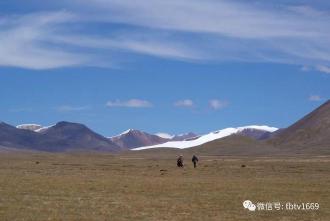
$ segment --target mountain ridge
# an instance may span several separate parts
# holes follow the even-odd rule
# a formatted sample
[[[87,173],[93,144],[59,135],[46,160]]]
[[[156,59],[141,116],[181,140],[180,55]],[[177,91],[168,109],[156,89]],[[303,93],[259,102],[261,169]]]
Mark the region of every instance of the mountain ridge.
[[[264,125],[261,126],[257,125],[251,125],[249,126],[233,128],[227,128],[220,130],[211,132],[207,134],[203,135],[200,136],[195,139],[191,139],[180,141],[171,141],[161,144],[150,146],[146,146],[138,148],[132,149],[135,150],[141,150],[153,148],[177,148],[182,149],[189,148],[202,145],[203,144],[232,135],[233,134],[241,133],[241,135],[244,135],[244,131],[247,129],[256,131],[257,130],[261,133],[262,130],[264,133],[269,132],[273,132],[277,130],[278,128],[266,126]],[[249,134],[245,133],[245,136],[250,136]]]
[[[229,146],[235,144],[244,145],[245,141],[247,146],[262,146],[272,151],[274,146],[279,152],[290,154],[310,153],[317,154],[330,154],[330,99],[323,104],[300,119],[287,128],[277,130],[277,128],[266,126],[259,126],[255,125],[235,128],[228,128],[212,132],[208,134],[189,138],[182,141],[175,141],[137,130],[130,129],[117,136],[108,138],[96,133],[82,124],[62,121],[52,126],[36,129],[41,125],[32,124],[18,125],[17,127],[1,122],[0,125],[0,148],[5,148],[57,152],[74,150],[95,151],[102,151],[117,152],[131,149],[138,150],[142,150],[150,148],[187,148],[203,148],[212,145],[214,149],[216,145],[225,146],[227,140]],[[238,139],[237,143],[234,139]],[[243,138],[248,137],[249,139]],[[141,146],[137,148],[134,147]]]
[[[117,152],[120,151],[120,147],[110,141],[106,138],[94,132],[84,125],[76,123],[62,121],[46,130],[42,133],[38,133],[30,130],[20,129],[5,123],[0,124],[0,146],[11,147],[21,149],[25,149],[54,152],[59,152],[73,150],[93,150]]]

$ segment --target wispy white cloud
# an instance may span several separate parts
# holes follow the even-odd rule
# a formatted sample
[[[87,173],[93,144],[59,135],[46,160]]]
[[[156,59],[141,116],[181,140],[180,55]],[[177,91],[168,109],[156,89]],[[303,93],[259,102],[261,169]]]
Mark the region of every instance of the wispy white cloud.
[[[224,101],[216,99],[213,99],[209,101],[209,107],[213,109],[214,110],[219,110],[224,108],[228,106],[228,102],[226,101]]]
[[[316,69],[321,72],[328,74],[330,74],[330,67],[328,66],[323,65],[319,65],[315,67],[317,68]]]
[[[119,107],[136,108],[149,108],[153,106],[153,105],[150,101],[138,99],[129,99],[131,100],[121,101],[122,100],[108,101],[106,104],[106,106],[111,108],[114,107]]]
[[[83,2],[97,11],[98,15],[93,14],[93,19],[103,21],[125,23],[142,28],[138,32],[143,32],[147,30],[145,37],[152,33],[162,31],[168,34],[167,38],[170,43],[174,41],[187,51],[187,47],[194,52],[194,56],[209,61],[229,61],[277,62],[291,64],[307,64],[312,65],[329,64],[330,46],[330,32],[327,27],[330,20],[329,13],[325,13],[306,5],[292,7],[283,5],[282,7],[263,6],[262,4],[253,4],[236,1],[215,1],[211,0],[201,1],[193,0],[188,2],[183,0],[171,0],[167,1],[155,0],[151,2],[146,0],[135,2],[124,0],[95,0]],[[166,42],[158,41],[158,45]],[[158,36],[153,36],[155,41]]]
[[[193,0],[188,2],[184,0],[170,0],[166,1],[158,0],[151,1],[143,0],[137,2],[133,2],[129,0],[84,0],[85,6],[92,7],[98,11],[98,15],[94,15],[94,19],[107,20],[160,29],[159,28],[200,33],[211,33],[228,36],[242,38],[288,37],[296,36],[305,37],[318,36],[321,32],[312,24],[319,24],[320,20],[311,20],[310,16],[306,16],[306,11],[317,11],[306,5],[299,10],[299,7],[292,11],[293,7],[283,8],[277,7],[277,9],[269,7],[263,7],[259,4],[255,4],[224,0],[220,1],[208,0],[203,1]],[[323,21],[323,25],[327,24]],[[316,16],[321,16],[321,13]]]
[[[60,12],[48,13],[38,13],[21,16],[12,16],[3,20],[2,24],[0,24],[0,40],[1,44],[0,57],[0,66],[10,66],[34,69],[44,69],[78,65],[82,65],[88,62],[89,57],[79,54],[70,52],[64,48],[53,47],[47,44],[47,38],[56,33],[56,27],[61,24],[71,21],[74,17],[69,13],[60,10]]]
[[[61,43],[66,44],[73,46],[78,46],[84,48],[98,49],[105,50],[121,50],[127,52],[149,55],[159,57],[171,58],[181,60],[199,60],[203,59],[201,53],[195,49],[191,48],[179,41],[174,40],[164,36],[150,32],[147,36],[129,32],[128,32],[105,37],[107,36],[80,36],[76,35],[56,36],[51,37],[51,40],[57,43]]]
[[[316,71],[328,74],[330,74],[330,66],[322,65],[317,65],[313,66],[303,65],[300,70],[304,72]]]
[[[113,57],[120,57],[115,55],[119,53],[134,53],[167,58],[182,60],[194,60],[201,59],[199,54],[192,48],[182,43],[151,32],[147,36],[141,34],[129,31],[121,34],[101,35],[91,35],[87,32],[82,32],[68,28],[69,24],[79,24],[83,26],[84,18],[83,14],[79,16],[65,11],[56,11],[58,12],[34,13],[17,16],[9,16],[0,18],[0,39],[1,43],[0,58],[0,66],[9,66],[33,69],[47,69],[72,66],[98,66],[102,67],[115,66],[114,62],[120,62]]]
[[[59,112],[71,112],[82,111],[90,109],[90,107],[88,106],[75,106],[67,105],[63,105],[58,107],[55,109]]]
[[[128,0],[79,0],[75,1],[61,0],[56,4],[69,11],[64,11],[41,13],[19,16],[7,16],[0,19],[0,39],[1,43],[0,58],[0,65],[40,69],[81,65],[108,66],[126,57],[117,55],[121,53],[128,54],[132,53],[193,62],[206,61],[272,62],[304,65],[316,67],[327,73],[330,65],[330,31],[328,27],[330,22],[330,13],[316,9],[309,5],[290,5],[258,4],[245,1],[225,0],[218,1],[210,0],[201,1],[197,0],[188,1],[184,0],[142,0],[135,2]],[[99,21],[103,25],[124,24],[98,32],[90,31]],[[75,24],[74,28],[70,28],[71,24]]]
[[[322,100],[322,97],[319,95],[310,95],[308,99],[310,101],[315,102],[316,101],[317,102]]]
[[[191,108],[194,107],[194,102],[190,99],[186,99],[182,100],[179,100],[175,102],[174,101],[174,106],[179,107]]]
[[[160,29],[177,34],[187,34],[191,36],[190,40],[182,39],[183,44],[195,49],[199,47],[199,51],[209,52],[205,59],[219,60],[277,62],[293,64],[302,64],[307,63],[314,65],[330,62],[330,31],[327,27],[330,21],[329,13],[325,13],[306,5],[292,7],[288,6],[276,7],[267,5],[246,3],[241,1],[219,1],[207,0],[203,1],[193,0],[188,2],[184,0],[171,0],[167,1],[157,0],[151,1],[143,0],[136,2],[125,0],[95,0],[83,2],[98,11],[99,15],[94,15],[94,19],[123,23],[151,29],[156,31]]]

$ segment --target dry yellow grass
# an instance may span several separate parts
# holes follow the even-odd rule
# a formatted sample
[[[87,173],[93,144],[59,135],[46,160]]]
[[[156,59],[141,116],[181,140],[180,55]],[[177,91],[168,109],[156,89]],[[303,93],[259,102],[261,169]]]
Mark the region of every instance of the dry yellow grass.
[[[206,220],[251,220],[255,221],[262,220],[330,220],[330,158],[326,157],[300,158],[230,158],[202,157],[198,168],[194,169],[189,159],[185,161],[186,165],[184,169],[177,168],[173,156],[130,155],[114,156],[106,154],[41,154],[37,153],[23,154],[1,153],[0,158],[0,221],[25,220],[29,221],[62,220],[84,220],[88,221],[111,220]],[[241,202],[247,198],[255,202],[317,202],[321,205],[318,211],[263,211],[250,212],[243,209]],[[246,167],[242,168],[243,163]]]

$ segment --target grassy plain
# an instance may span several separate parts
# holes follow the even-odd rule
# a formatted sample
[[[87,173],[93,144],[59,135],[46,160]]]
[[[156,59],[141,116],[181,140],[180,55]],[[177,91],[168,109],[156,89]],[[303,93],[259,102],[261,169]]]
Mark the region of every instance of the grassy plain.
[[[31,221],[62,220],[66,221],[141,220],[150,220],[154,221],[167,220],[171,221],[178,220],[226,221],[251,220],[255,221],[274,220],[286,221],[291,220],[325,220],[330,220],[330,157],[242,157],[200,156],[200,162],[197,169],[192,168],[189,156],[185,156],[185,169],[176,168],[175,154],[127,154],[114,156],[109,154],[81,153],[52,154],[38,153],[0,153],[0,221]],[[316,211],[292,211],[280,210],[250,212],[242,208],[242,202],[247,199],[256,202],[295,202],[299,203],[316,202],[320,204],[320,209]]]

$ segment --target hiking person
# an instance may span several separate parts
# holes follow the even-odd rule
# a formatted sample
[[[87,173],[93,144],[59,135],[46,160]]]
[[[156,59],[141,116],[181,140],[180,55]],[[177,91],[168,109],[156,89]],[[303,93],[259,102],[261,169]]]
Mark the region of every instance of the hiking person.
[[[183,157],[184,156],[180,155],[177,160],[177,166],[179,167],[183,167],[184,166],[183,161]]]
[[[198,158],[194,155],[193,154],[192,161],[194,165],[194,168],[196,168],[198,160]]]

